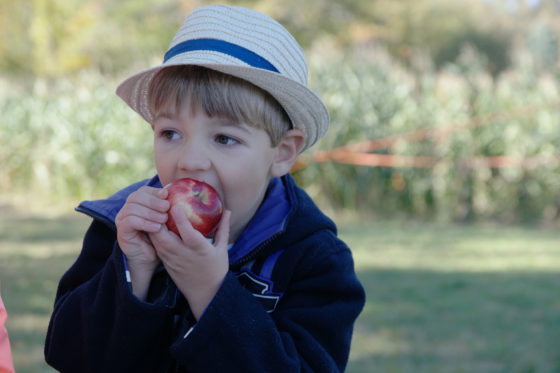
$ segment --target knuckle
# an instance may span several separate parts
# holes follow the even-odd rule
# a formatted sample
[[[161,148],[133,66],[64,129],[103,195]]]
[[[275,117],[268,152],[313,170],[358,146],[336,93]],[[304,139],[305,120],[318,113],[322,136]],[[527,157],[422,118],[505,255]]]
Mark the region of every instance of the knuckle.
[[[166,219],[165,215],[161,213],[154,211],[152,211],[150,215],[150,220],[161,223],[163,223]]]
[[[157,197],[153,197],[150,202],[150,207],[151,207],[155,210],[161,211],[162,212],[167,211],[169,207],[169,203],[167,200],[158,198]]]

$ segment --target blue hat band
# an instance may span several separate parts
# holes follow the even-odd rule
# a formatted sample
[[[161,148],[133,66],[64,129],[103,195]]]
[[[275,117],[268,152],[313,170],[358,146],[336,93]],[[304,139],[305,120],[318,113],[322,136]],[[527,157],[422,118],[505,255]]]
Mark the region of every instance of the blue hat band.
[[[176,45],[167,51],[164,57],[164,63],[173,57],[179,54],[194,51],[202,51],[202,50],[218,52],[228,55],[244,62],[253,67],[267,70],[278,73],[280,72],[274,65],[264,58],[250,50],[238,45],[221,40],[205,38],[203,39],[194,39],[185,41]]]

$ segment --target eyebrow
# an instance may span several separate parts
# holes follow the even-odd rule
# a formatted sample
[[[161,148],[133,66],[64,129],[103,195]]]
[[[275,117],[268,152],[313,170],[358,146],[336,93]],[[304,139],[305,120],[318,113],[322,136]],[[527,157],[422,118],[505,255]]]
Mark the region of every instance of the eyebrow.
[[[213,123],[221,127],[230,127],[237,128],[247,133],[250,133],[250,130],[246,127],[252,127],[247,124],[238,122],[234,120],[227,117],[219,116],[215,116],[213,117],[209,117],[209,120]],[[155,116],[152,121],[152,127],[154,127],[159,120],[176,120],[176,114],[165,111],[161,111]]]
[[[249,127],[249,125],[242,123],[237,122],[229,118],[225,117],[214,117],[212,118],[211,118],[216,124],[225,127],[233,127],[238,128],[243,131],[250,134],[250,130],[246,127]]]

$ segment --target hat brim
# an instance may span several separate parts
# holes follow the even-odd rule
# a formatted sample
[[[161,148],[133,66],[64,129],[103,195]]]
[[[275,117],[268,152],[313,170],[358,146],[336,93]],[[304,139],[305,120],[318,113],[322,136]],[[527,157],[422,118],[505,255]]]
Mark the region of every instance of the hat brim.
[[[264,90],[273,96],[285,110],[292,122],[293,127],[300,129],[305,133],[305,143],[302,152],[311,146],[326,133],[329,125],[329,118],[328,111],[319,97],[312,91],[305,86],[274,72],[252,67],[218,63],[196,62],[177,62],[175,63],[167,63],[140,72],[129,77],[119,85],[116,92],[130,107],[141,115],[148,123],[152,123],[153,116],[149,108],[147,99],[149,86],[152,79],[161,69],[171,66],[184,65],[192,65],[201,66],[237,77],[247,81]]]

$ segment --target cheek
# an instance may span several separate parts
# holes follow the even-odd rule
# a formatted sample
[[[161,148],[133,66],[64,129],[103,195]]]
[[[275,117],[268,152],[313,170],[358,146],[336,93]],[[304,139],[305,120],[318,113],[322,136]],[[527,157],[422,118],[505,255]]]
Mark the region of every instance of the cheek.
[[[169,153],[163,153],[160,149],[154,148],[154,160],[156,171],[160,178],[162,185],[165,185],[173,180],[173,171],[174,167],[173,165],[173,161],[169,155]]]
[[[234,173],[230,173],[228,179],[222,179],[222,191],[225,198],[224,202],[227,208],[232,210],[233,214],[232,218],[239,217],[243,218],[248,213],[254,212],[260,203],[268,185],[268,174],[262,172],[256,172],[256,168],[249,168],[244,172]]]
[[[158,171],[159,172],[161,167],[165,164],[162,159],[162,156],[160,150],[159,152],[157,148],[155,150],[154,148],[154,153],[153,155],[154,161],[156,168]]]

